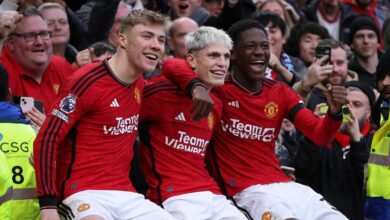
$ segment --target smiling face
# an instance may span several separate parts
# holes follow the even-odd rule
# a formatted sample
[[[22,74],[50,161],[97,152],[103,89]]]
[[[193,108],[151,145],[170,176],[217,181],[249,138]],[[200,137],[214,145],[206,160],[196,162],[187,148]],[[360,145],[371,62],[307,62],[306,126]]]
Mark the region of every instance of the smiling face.
[[[354,34],[352,42],[351,47],[354,50],[355,54],[363,59],[366,59],[375,56],[377,56],[377,50],[379,49],[380,45],[376,34],[374,31],[366,29],[362,29],[360,30],[359,30]]]
[[[22,36],[18,37],[15,36],[10,38],[9,43],[9,47],[13,54],[18,64],[24,69],[28,71],[33,70],[37,68],[46,68],[49,62],[51,56],[52,50],[52,45],[50,39],[44,40],[38,35],[35,40],[31,42],[27,42]],[[21,34],[32,33],[39,33],[43,31],[49,31],[46,23],[41,17],[36,15],[31,15],[33,16],[24,17],[17,25],[13,33]]]
[[[257,81],[263,78],[270,56],[270,46],[266,34],[263,30],[256,28],[251,28],[241,33],[239,39],[235,43],[232,54],[232,59],[235,62],[236,68],[239,72],[240,78],[244,78],[247,80]]]
[[[220,44],[211,44],[204,48],[187,55],[187,60],[191,67],[193,67],[195,72],[199,77],[208,87],[210,89],[215,86],[220,86],[224,84],[224,79],[227,73],[230,62],[230,53],[229,48],[224,45]]]
[[[70,36],[69,25],[67,17],[65,11],[59,8],[47,8],[42,11],[42,14],[47,23],[49,29],[52,33],[52,44],[55,45],[66,45],[69,41]]]
[[[133,27],[128,29],[124,34],[120,34],[120,47],[125,49],[130,66],[139,72],[149,72],[154,71],[164,51],[165,38],[165,26],[156,24],[138,24]]]
[[[306,33],[301,36],[299,43],[299,58],[306,63],[313,63],[315,59],[315,50],[317,46],[321,40],[320,36],[315,34],[310,33]]]

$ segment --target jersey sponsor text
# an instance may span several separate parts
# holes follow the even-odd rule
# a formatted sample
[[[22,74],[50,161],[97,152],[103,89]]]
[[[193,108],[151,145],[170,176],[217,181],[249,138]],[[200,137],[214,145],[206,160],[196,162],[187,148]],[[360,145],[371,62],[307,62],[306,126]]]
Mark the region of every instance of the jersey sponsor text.
[[[222,120],[221,119],[222,129],[225,132],[229,132],[235,136],[240,138],[247,139],[257,140],[265,142],[271,142],[274,138],[274,136],[275,128],[265,128],[257,126],[258,125],[248,124],[243,123],[238,119],[230,119],[230,123],[227,123]]]
[[[139,114],[127,118],[119,117],[116,118],[117,124],[116,126],[108,127],[105,125],[103,126],[104,134],[109,135],[107,134],[114,135],[119,135],[128,133],[132,133],[133,131],[137,131],[138,122]]]
[[[173,138],[169,138],[167,135],[165,138],[165,143],[166,145],[174,148],[175,149],[181,150],[192,153],[199,154],[204,157],[204,152],[209,142],[208,140],[205,140],[201,138],[193,137],[192,137],[185,132],[183,131],[178,131],[179,137],[178,139]]]

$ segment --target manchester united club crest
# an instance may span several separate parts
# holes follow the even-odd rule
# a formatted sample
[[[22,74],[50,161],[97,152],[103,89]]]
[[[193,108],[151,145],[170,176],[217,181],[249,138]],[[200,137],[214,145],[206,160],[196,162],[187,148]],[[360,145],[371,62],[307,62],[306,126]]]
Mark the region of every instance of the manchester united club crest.
[[[208,117],[208,126],[210,130],[214,130],[213,129],[215,122],[214,116],[213,113],[210,113]]]
[[[82,212],[87,210],[91,207],[90,206],[88,203],[84,203],[80,205],[77,210],[78,212]]]
[[[58,93],[60,86],[59,84],[53,84],[53,89],[56,95],[57,93],[58,95]]]
[[[134,93],[135,97],[135,101],[139,104],[141,103],[141,97],[140,90],[137,88],[136,87]]]
[[[278,111],[278,105],[274,102],[270,102],[265,105],[264,110],[265,115],[269,118],[271,118],[275,117]]]
[[[263,212],[262,219],[263,220],[271,220],[272,218],[272,214],[269,212],[265,212],[264,214]]]

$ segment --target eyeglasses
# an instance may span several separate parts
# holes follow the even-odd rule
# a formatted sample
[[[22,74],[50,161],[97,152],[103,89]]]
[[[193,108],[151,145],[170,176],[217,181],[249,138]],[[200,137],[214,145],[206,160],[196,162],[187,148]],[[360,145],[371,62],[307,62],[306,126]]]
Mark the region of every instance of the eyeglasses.
[[[42,40],[49,40],[51,37],[52,33],[49,31],[42,31],[38,33],[35,32],[25,33],[24,34],[20,33],[14,33],[10,34],[11,36],[22,37],[24,38],[26,42],[34,42],[37,38],[38,35],[41,39]]]

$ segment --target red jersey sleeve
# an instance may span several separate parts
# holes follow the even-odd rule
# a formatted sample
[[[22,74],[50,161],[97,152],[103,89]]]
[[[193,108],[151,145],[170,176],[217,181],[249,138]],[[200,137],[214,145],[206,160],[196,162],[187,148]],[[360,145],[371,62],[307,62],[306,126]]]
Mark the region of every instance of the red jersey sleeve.
[[[192,89],[196,84],[200,84],[202,82],[201,81],[193,71],[191,67],[189,65],[186,60],[176,58],[172,58],[170,59],[169,59],[164,62],[162,71],[165,77],[173,82],[177,85],[184,91],[191,95]]]
[[[314,143],[321,146],[329,146],[334,137],[338,130],[342,122],[342,115],[334,115],[329,113],[322,119],[318,117],[310,110],[304,107],[303,102],[298,94],[290,88],[286,87],[286,94],[285,96],[287,101],[289,119],[293,122],[297,129],[301,132],[307,137]]]
[[[89,109],[94,102],[90,99],[94,96],[85,94],[91,92],[90,88],[85,89],[88,82],[84,82],[82,77],[72,77],[62,86],[58,95],[46,117],[45,121],[40,129],[34,144],[34,162],[36,173],[38,195],[41,208],[56,208],[57,202],[55,197],[59,194],[56,190],[56,158],[58,146],[65,138],[81,116]]]

